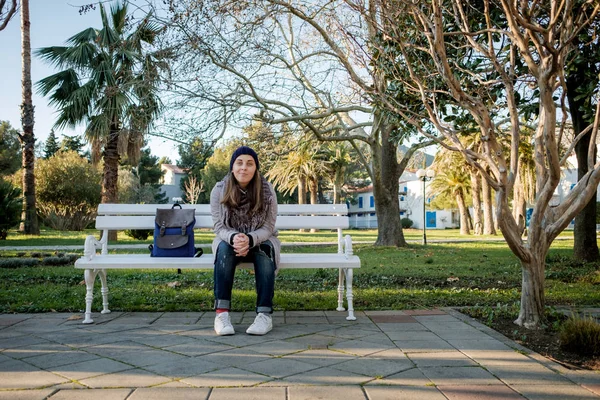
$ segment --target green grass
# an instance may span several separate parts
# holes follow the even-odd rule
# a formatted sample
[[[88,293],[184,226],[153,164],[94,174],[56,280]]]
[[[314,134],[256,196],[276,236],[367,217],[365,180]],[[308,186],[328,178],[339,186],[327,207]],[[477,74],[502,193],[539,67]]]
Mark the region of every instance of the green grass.
[[[11,246],[47,246],[70,245],[83,245],[86,236],[93,235],[100,239],[100,231],[93,229],[89,229],[79,232],[65,232],[57,231],[47,228],[42,228],[39,236],[21,234],[15,230],[10,230],[7,239],[0,242],[0,248]],[[280,239],[284,242],[332,242],[337,241],[337,231],[322,231],[313,233],[293,231],[280,231]],[[427,240],[456,240],[491,239],[502,240],[501,235],[493,236],[486,235],[480,236],[462,236],[456,228],[449,230],[427,230]],[[377,229],[363,230],[350,229],[342,231],[344,235],[350,234],[355,242],[374,242],[377,238]],[[214,236],[211,230],[201,229],[195,231],[196,243],[211,243]],[[412,229],[404,229],[404,236],[407,241],[421,241],[423,236],[422,230]],[[152,237],[145,241],[136,240],[129,237],[121,231],[118,234],[118,242],[122,244],[128,244],[151,243]],[[572,236],[572,232],[564,232],[565,237]]]
[[[419,244],[413,244],[406,248],[375,247],[369,244],[356,244],[354,250],[361,260],[361,268],[355,271],[354,295],[355,309],[396,309],[449,306],[492,306],[517,302],[520,297],[521,273],[520,264],[504,242],[476,242],[430,243],[426,248]],[[181,275],[174,270],[127,270],[108,272],[110,295],[110,309],[117,311],[198,311],[212,309],[212,271],[184,270]],[[82,271],[67,265],[51,267],[27,267],[11,269],[0,269],[0,312],[45,312],[49,311],[78,312],[84,308],[85,288]],[[598,264],[576,262],[571,259],[573,243],[567,232],[566,239],[555,241],[547,260],[546,301],[548,305],[581,305],[600,306],[600,300]],[[337,303],[337,270],[281,270],[276,282],[275,304],[277,310],[333,310]],[[254,278],[247,270],[239,270],[235,279],[233,308],[237,310],[253,310],[255,301]],[[41,238],[13,237],[13,244],[82,244],[86,234],[96,232],[66,233],[45,231]],[[335,241],[336,233],[326,232],[310,233],[284,232],[280,235],[283,241],[315,242]],[[335,251],[335,246],[317,246],[284,247],[284,251],[297,252],[314,252]],[[427,231],[430,239],[462,239],[455,231]],[[376,231],[351,231],[354,241],[375,241]],[[213,235],[208,231],[199,233],[197,242],[210,243]],[[101,309],[98,281],[95,292],[94,311]],[[406,230],[407,239],[419,239],[422,232],[415,230]],[[16,256],[16,251],[4,251],[0,250],[0,257]],[[180,285],[171,289],[167,283],[178,281]],[[127,243],[141,243],[130,239]]]

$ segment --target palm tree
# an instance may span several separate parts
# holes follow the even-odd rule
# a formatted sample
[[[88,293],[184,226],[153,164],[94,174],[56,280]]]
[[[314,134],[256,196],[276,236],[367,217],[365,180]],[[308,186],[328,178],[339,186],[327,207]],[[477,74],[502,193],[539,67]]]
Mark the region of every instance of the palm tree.
[[[333,200],[333,204],[339,204],[341,200],[342,187],[345,181],[346,171],[352,160],[351,159],[348,146],[346,143],[329,143],[325,150],[325,157],[329,160],[328,167],[330,172],[327,177],[332,184],[334,193]]]
[[[311,204],[317,204],[317,191],[319,178],[323,176],[327,173],[327,163],[324,159],[320,144],[314,141],[305,141],[294,150],[289,151],[285,157],[278,159],[270,170],[266,173],[266,177],[272,179],[273,184],[281,190],[284,194],[298,190],[298,204],[305,204],[305,200],[307,191],[307,185],[310,192]]]
[[[23,133],[18,135],[21,143],[22,151],[23,183],[23,193],[24,197],[21,221],[19,229],[22,233],[38,235],[40,234],[37,216],[35,189],[35,176],[34,172],[35,160],[34,148],[35,144],[34,127],[34,109],[32,99],[31,62],[30,26],[29,5],[29,0],[22,0],[21,5],[22,54],[22,93],[21,116]]]
[[[64,70],[41,80],[38,84],[39,91],[44,95],[50,94],[50,103],[58,106],[60,113],[55,127],[74,126],[82,122],[86,123],[85,137],[92,146],[92,157],[95,162],[102,158],[104,162],[102,189],[102,203],[114,203],[118,200],[117,185],[119,159],[126,154],[129,162],[136,163],[143,143],[143,137],[160,111],[161,105],[158,95],[159,72],[166,69],[164,53],[146,51],[146,46],[152,44],[162,28],[157,24],[152,22],[150,13],[135,28],[129,29],[131,22],[128,16],[126,3],[116,3],[111,8],[109,16],[100,4],[102,29],[88,28],[72,36],[67,42],[68,46],[41,48],[38,53],[44,60]]]
[[[471,182],[470,175],[464,161],[458,153],[441,150],[436,156],[434,163],[436,173],[435,177],[431,182],[429,188],[430,195],[437,196],[445,196],[455,200],[459,209],[460,223],[460,234],[469,235],[471,220],[467,206],[466,199],[471,190]]]

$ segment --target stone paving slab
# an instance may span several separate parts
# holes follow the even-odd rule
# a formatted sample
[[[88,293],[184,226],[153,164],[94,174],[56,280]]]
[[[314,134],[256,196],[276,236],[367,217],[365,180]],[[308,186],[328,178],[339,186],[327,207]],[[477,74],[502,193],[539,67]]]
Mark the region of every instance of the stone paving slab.
[[[191,399],[198,400],[203,400],[208,399],[208,397],[211,392],[211,388],[191,388],[139,388],[135,390],[127,400],[187,400]]]
[[[264,336],[248,336],[243,332],[254,317],[254,312],[232,312],[236,335],[220,337],[212,332],[214,313],[128,313],[94,314],[95,324],[83,325],[76,315],[67,313],[0,315],[0,399],[161,399],[176,400],[182,398],[213,399],[362,399],[445,399],[449,400],[490,399],[600,399],[600,374],[589,371],[571,371],[515,343],[480,323],[451,309],[368,311],[356,313],[358,321],[345,321],[345,314],[333,311],[295,312],[277,312],[273,331]]]
[[[445,396],[435,387],[398,386],[379,386],[377,387],[366,387],[365,389],[369,400],[396,400],[400,399],[415,400],[447,400]]]

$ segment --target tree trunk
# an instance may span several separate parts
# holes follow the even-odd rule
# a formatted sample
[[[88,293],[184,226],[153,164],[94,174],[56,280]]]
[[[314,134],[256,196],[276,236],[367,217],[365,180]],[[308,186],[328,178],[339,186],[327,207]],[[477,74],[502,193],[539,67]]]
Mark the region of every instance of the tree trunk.
[[[298,183],[297,192],[298,190],[298,204],[306,204],[306,181],[304,176],[299,175],[297,179]],[[299,232],[307,232],[307,230],[305,229],[299,229]]]
[[[341,200],[341,189],[343,185],[344,181],[344,173],[343,169],[339,169],[335,171],[333,186],[334,195],[333,198],[333,204],[339,204]]]
[[[306,182],[304,177],[298,177],[298,185],[297,189],[298,193],[298,204],[306,204]]]
[[[573,252],[576,259],[589,262],[598,260],[600,256],[596,235],[596,205],[597,197],[595,193],[592,198],[586,206],[580,212],[575,218],[574,235],[574,245]],[[577,135],[588,125],[584,118],[586,98],[580,98],[579,88],[586,84],[586,76],[585,65],[582,63],[575,63],[576,70],[568,72],[566,81],[569,106],[574,131],[574,135]],[[588,172],[588,151],[592,133],[591,131],[584,135],[575,147],[575,151],[578,165],[578,181]],[[592,159],[596,160],[596,153]],[[594,146],[594,154],[597,150]]]
[[[520,233],[522,234],[526,227],[526,204],[524,192],[524,189],[522,185],[522,181],[518,173],[514,184],[513,199],[513,216],[518,225]]]
[[[522,269],[522,287],[520,312],[515,324],[531,329],[539,327],[544,318],[544,306],[545,302],[544,287],[544,278],[545,260],[548,248],[544,249],[537,249],[537,251],[532,251],[532,258],[529,263],[521,261]]]
[[[318,204],[318,182],[316,178],[317,177],[311,176],[308,180],[310,196],[310,204]],[[317,232],[317,229],[311,227],[310,232],[312,233]]]
[[[36,235],[40,234],[37,214],[35,188],[35,157],[34,148],[35,144],[34,127],[34,107],[32,101],[31,60],[30,28],[29,5],[29,0],[22,0],[21,5],[22,54],[22,93],[21,118],[23,134],[19,136],[21,142],[22,152],[23,182],[23,193],[24,197],[22,213],[22,220],[19,228],[20,232],[28,234]]]
[[[470,168],[471,188],[472,192],[473,206],[473,229],[475,235],[479,235],[483,234],[482,212],[481,203],[481,177],[477,171]]]
[[[486,179],[482,179],[482,186],[483,208],[483,235],[495,235],[497,234],[494,221],[493,205],[492,200],[492,189]]]
[[[469,225],[468,212],[465,202],[463,194],[459,192],[456,196],[456,200],[458,205],[460,217],[460,235],[470,235]]]
[[[101,203],[118,203],[118,188],[117,184],[118,180],[118,165],[119,161],[118,144],[118,138],[119,136],[117,128],[113,127],[105,145],[103,156],[104,165],[103,169],[102,192]],[[110,231],[109,234],[108,240],[113,241],[117,240],[117,231]]]
[[[391,246],[402,247],[407,245],[402,229],[399,205],[399,180],[398,165],[396,151],[396,147],[390,139],[391,126],[386,126],[383,123],[379,130],[381,137],[380,143],[376,141],[371,144],[374,181],[373,179],[374,199],[378,225],[378,237],[374,245],[383,246]]]

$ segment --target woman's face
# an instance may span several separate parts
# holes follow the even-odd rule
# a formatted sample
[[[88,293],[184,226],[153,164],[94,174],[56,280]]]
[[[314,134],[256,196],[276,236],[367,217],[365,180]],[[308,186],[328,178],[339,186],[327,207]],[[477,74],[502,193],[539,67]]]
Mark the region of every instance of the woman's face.
[[[234,162],[232,170],[233,174],[240,186],[240,187],[245,188],[250,183],[254,176],[256,171],[256,165],[254,160],[252,156],[248,155],[239,155]]]

